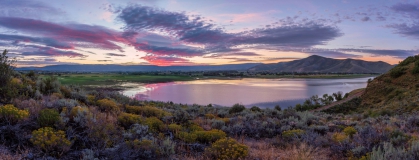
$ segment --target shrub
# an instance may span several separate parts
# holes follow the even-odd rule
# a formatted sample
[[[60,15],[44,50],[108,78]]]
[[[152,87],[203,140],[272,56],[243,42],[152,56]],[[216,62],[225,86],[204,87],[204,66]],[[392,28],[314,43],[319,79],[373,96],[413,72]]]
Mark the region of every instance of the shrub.
[[[165,127],[163,122],[159,119],[155,117],[149,117],[151,118],[146,118],[145,122],[144,123],[144,124],[149,126],[150,130],[153,132],[161,131],[164,130],[164,126]]]
[[[298,129],[293,129],[295,130],[290,130],[284,131],[282,132],[282,136],[285,138],[291,138],[295,136],[300,136],[304,134],[305,132],[304,130]]]
[[[220,130],[214,129],[213,129],[209,131],[197,131],[193,132],[197,135],[197,139],[199,142],[206,143],[215,142],[215,141],[226,137],[226,133]]]
[[[90,110],[89,112],[88,108],[84,107],[76,106],[77,107],[73,107],[70,112],[69,118],[71,119],[69,120],[74,120],[75,117],[80,115],[81,114],[85,115],[86,116],[90,114]]]
[[[346,127],[343,131],[344,132],[346,136],[353,137],[353,135],[357,133],[356,129],[354,127],[348,126],[350,127]]]
[[[259,107],[255,106],[254,106],[250,108],[251,111],[256,112],[261,112],[262,111]]]
[[[146,117],[155,117],[162,118],[162,117],[170,115],[169,113],[164,111],[161,109],[155,107],[147,106],[127,106],[126,108],[126,112],[136,114],[142,115]]]
[[[282,110],[280,106],[278,105],[276,105],[275,108],[277,111],[281,111]]]
[[[175,123],[171,124],[168,126],[168,128],[169,130],[176,133],[180,131],[182,131],[182,126],[177,124],[173,124]]]
[[[209,156],[215,159],[240,159],[245,158],[248,154],[249,150],[247,146],[239,143],[235,140],[231,138],[224,138],[217,141],[211,145],[211,147],[205,149],[205,153]]]
[[[54,129],[50,127],[45,127],[39,129],[32,132],[32,137],[30,140],[35,146],[43,150],[44,152],[49,153],[58,152],[58,155],[59,154],[70,149],[71,143],[68,139],[67,141],[64,131],[58,130],[59,131],[54,131]]]
[[[404,74],[405,74],[405,72],[406,68],[402,67],[397,67],[396,65],[396,67],[390,70],[390,76],[393,78],[397,78]]]
[[[242,112],[244,109],[245,111],[245,106],[244,106],[240,104],[234,104],[236,105],[232,105],[234,106],[230,108],[229,111],[230,114]]]
[[[205,117],[209,119],[213,119],[217,117],[216,115],[212,114],[205,114]]]
[[[97,103],[99,107],[100,110],[108,113],[118,113],[120,109],[119,108],[115,102],[111,100],[107,99],[100,99],[102,100],[98,100]]]
[[[177,138],[187,143],[192,143],[196,142],[197,136],[195,133],[191,133],[180,131],[182,132],[178,132],[176,135],[176,139]]]
[[[118,118],[118,123],[125,128],[129,128],[132,125],[138,123],[138,124],[141,123],[142,119],[143,118],[139,115],[132,114],[128,113],[122,113],[118,116],[117,120]]]
[[[196,124],[192,124],[188,127],[190,131],[190,132],[199,131],[204,131],[204,129],[198,125]]]
[[[96,96],[94,95],[87,95],[87,99],[88,103],[93,104],[95,104]]]
[[[29,111],[25,110],[20,110],[13,105],[9,104],[10,105],[7,105],[0,107],[0,119],[1,119],[6,122],[11,123],[15,123],[28,117],[29,117]]]
[[[347,139],[347,135],[342,133],[334,133],[332,136],[332,140],[336,142],[340,143],[346,140]]]
[[[60,121],[60,114],[54,109],[44,109],[40,111],[39,115],[37,120],[40,126],[43,127],[53,127],[56,123]]]
[[[78,106],[79,104],[76,100],[68,99],[60,99],[56,101],[55,101],[53,105],[53,107],[58,108],[56,109],[60,110],[65,107],[70,108],[72,108]]]
[[[417,61],[416,60],[415,65],[412,71],[411,70],[412,74],[418,74],[419,72],[419,61]]]

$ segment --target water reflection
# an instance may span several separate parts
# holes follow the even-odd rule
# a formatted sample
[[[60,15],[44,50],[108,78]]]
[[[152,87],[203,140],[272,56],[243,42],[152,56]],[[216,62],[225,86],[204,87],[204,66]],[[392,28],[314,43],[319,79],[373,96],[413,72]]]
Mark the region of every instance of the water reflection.
[[[131,96],[139,100],[172,101],[176,103],[199,104],[203,105],[212,104],[224,106],[231,106],[236,103],[240,103],[247,106],[272,107],[279,104],[283,108],[300,103],[305,99],[315,95],[321,96],[326,93],[329,94],[340,91],[344,93],[360,88],[366,87],[368,78],[356,78],[354,79],[252,79],[230,80],[203,80],[183,82],[158,83],[152,84],[125,84],[134,88],[123,91],[125,95]]]

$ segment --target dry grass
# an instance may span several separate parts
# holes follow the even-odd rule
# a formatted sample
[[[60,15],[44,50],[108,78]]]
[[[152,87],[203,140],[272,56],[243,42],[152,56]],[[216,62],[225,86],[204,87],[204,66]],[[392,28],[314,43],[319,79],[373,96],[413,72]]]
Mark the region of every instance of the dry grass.
[[[247,158],[246,159],[252,160],[256,159],[265,160],[275,160],[280,159],[281,155],[281,151],[269,143],[273,141],[268,140],[270,139],[262,140],[251,140],[247,139],[243,141],[245,145],[249,147],[249,154]]]
[[[315,148],[304,143],[303,143],[298,146],[294,146],[283,151],[285,156],[280,159],[287,160],[326,160],[331,158],[329,157],[328,156],[328,151],[324,149],[321,149]]]
[[[7,148],[3,146],[0,146],[0,159],[3,160],[18,160],[23,159],[23,156],[19,154],[13,154],[8,151],[10,150],[7,150]]]

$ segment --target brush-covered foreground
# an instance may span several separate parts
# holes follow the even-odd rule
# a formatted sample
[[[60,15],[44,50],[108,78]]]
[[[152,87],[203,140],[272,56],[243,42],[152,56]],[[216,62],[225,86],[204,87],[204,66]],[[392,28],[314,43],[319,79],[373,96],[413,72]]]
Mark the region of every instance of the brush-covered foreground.
[[[45,85],[46,80],[36,83],[23,83],[27,80],[27,75],[15,75],[15,79],[20,79],[19,85],[33,84],[33,94],[26,89],[27,94],[20,94],[7,104],[0,106],[0,130],[1,152],[0,159],[15,158],[41,159],[45,158],[70,159],[164,159],[168,158],[187,159],[349,159],[390,159],[396,155],[402,159],[419,159],[419,116],[413,113],[394,116],[379,116],[372,118],[362,114],[353,114],[349,115],[303,112],[299,112],[293,109],[248,109],[238,104],[230,108],[194,105],[174,104],[170,102],[159,102],[137,101],[124,96],[117,92],[108,92],[86,91],[78,87],[54,85],[55,81]],[[53,86],[46,90],[47,86]]]
[[[279,106],[274,109],[246,108],[239,104],[229,107],[222,107],[176,104],[168,102],[136,101],[117,92],[88,90],[75,86],[61,86],[53,76],[41,79],[32,73],[26,74],[11,72],[0,78],[5,81],[0,87],[0,159],[191,159],[297,159],[312,160],[331,159],[369,159],[373,160],[400,159],[419,159],[419,117],[416,112],[406,112],[397,115],[381,114],[373,115],[360,113],[342,114],[318,112],[298,111],[292,108],[281,110]]]

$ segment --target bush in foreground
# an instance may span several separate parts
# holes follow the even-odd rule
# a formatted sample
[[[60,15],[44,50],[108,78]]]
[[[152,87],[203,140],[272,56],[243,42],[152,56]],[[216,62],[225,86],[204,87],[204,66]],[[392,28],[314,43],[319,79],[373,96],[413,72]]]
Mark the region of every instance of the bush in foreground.
[[[71,143],[68,139],[67,141],[64,131],[59,130],[57,131],[50,127],[46,127],[38,129],[32,132],[32,137],[30,140],[34,145],[35,146],[39,148],[46,153],[55,155],[59,155],[58,156],[67,151],[70,149]]]
[[[225,138],[218,140],[214,143],[210,147],[205,149],[205,153],[209,156],[215,159],[234,159],[245,158],[248,154],[249,150],[247,146],[239,143],[234,139],[230,138]]]

